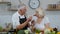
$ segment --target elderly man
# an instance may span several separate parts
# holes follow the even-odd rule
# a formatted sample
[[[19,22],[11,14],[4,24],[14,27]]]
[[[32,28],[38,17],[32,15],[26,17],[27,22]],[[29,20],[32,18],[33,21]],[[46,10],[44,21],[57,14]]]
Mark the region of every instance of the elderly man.
[[[26,30],[28,27],[28,23],[31,21],[32,17],[26,18],[28,16],[25,15],[27,10],[25,5],[24,5],[20,6],[20,7],[16,13],[15,14],[14,13],[12,17],[13,27],[15,29],[22,30]]]

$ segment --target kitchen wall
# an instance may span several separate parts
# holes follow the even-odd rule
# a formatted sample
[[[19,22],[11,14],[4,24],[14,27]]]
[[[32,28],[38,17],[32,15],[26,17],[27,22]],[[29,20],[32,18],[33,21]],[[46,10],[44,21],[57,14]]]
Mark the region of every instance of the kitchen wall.
[[[43,8],[46,14],[46,17],[47,15],[49,19],[52,27],[58,27],[59,31],[60,29],[60,11],[47,11],[44,9],[46,9],[48,4],[55,4],[60,0],[40,0],[40,6]],[[9,22],[7,23],[13,22],[11,20],[12,14],[16,12],[17,11],[9,11],[7,10],[8,6],[5,4],[0,4],[0,26],[1,24],[4,28],[5,26],[4,27],[5,23],[6,23]],[[35,11],[33,9],[29,8],[28,3],[29,0],[20,0],[27,5],[28,9],[27,8],[27,13],[28,15],[32,15]],[[18,6],[19,5],[19,1],[17,0],[5,0],[8,1],[12,3],[12,6]],[[54,24],[54,25],[53,26],[53,24]]]

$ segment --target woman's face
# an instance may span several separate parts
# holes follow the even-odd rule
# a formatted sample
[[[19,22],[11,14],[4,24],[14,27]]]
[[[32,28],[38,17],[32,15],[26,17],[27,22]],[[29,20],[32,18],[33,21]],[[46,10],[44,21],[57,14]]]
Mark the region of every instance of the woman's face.
[[[39,17],[43,17],[36,11],[34,15],[34,16]]]
[[[34,15],[34,16],[38,17],[39,15],[37,11],[36,11]]]

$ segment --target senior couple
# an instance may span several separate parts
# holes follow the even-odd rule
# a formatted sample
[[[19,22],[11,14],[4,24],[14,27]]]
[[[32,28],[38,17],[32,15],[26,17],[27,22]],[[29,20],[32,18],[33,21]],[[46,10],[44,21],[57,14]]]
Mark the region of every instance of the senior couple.
[[[13,29],[21,30],[25,30],[29,28],[28,27],[32,26],[30,25],[34,26],[34,28],[32,28],[32,29],[36,28],[34,29],[40,29],[38,30],[44,31],[46,29],[44,28],[49,28],[50,27],[49,24],[49,20],[47,16],[45,16],[45,14],[42,8],[37,8],[35,11],[34,15],[29,17],[28,18],[26,14],[27,10],[27,7],[24,5],[20,6],[20,7],[17,12],[13,14],[12,19],[13,25]],[[34,25],[32,25],[32,24],[33,24]]]

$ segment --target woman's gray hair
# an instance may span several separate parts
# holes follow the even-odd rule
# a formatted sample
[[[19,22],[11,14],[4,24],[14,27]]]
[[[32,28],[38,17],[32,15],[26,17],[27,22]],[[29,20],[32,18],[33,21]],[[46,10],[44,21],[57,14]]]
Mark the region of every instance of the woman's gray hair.
[[[37,12],[40,14],[38,15],[45,16],[44,10],[41,8],[37,8],[36,11]]]

